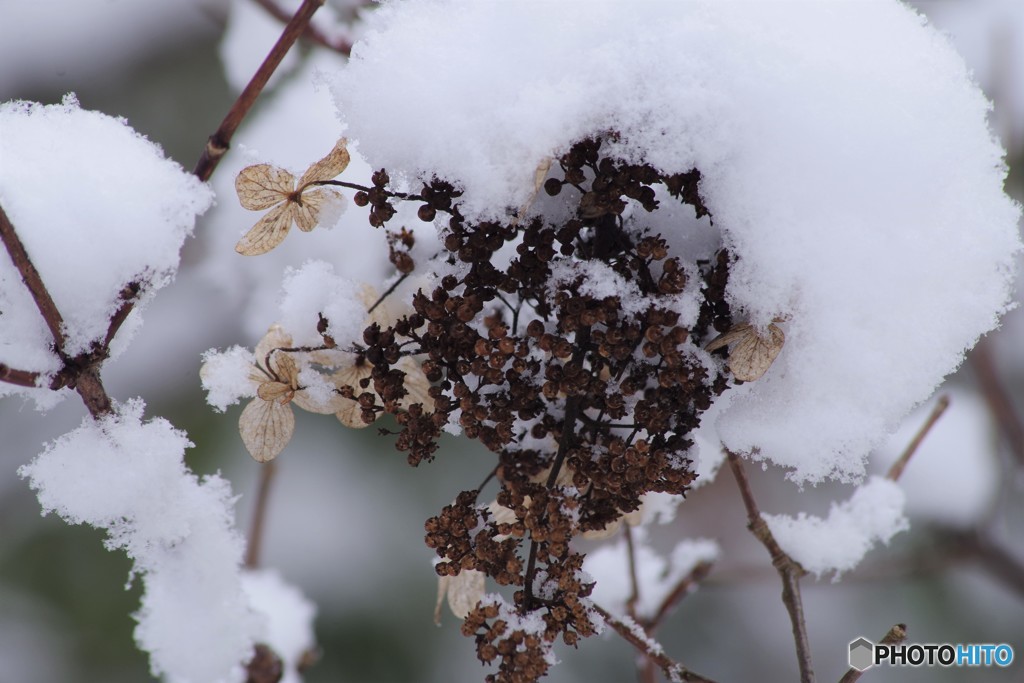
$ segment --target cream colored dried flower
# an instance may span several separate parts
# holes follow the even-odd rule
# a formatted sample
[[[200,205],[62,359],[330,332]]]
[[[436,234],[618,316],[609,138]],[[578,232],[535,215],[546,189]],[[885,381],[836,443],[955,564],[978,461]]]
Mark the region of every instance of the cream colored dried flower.
[[[756,328],[747,323],[738,324],[709,342],[705,347],[708,352],[729,346],[728,365],[736,379],[747,382],[754,381],[762,377],[775,360],[781,351],[785,342],[785,334],[774,322],[769,324],[764,334],[759,334]]]
[[[270,209],[243,237],[236,246],[237,253],[250,256],[268,252],[281,243],[294,222],[303,231],[309,232],[317,225],[323,205],[330,201],[342,202],[342,195],[334,189],[313,185],[317,182],[333,179],[345,170],[350,160],[345,139],[341,139],[327,156],[311,165],[297,182],[290,172],[269,164],[260,164],[246,167],[237,176],[235,186],[241,204],[244,208],[255,211]]]
[[[255,387],[256,397],[243,409],[239,422],[239,430],[244,444],[254,459],[264,464],[278,456],[293,437],[295,422],[292,404],[310,412],[329,414],[338,411],[343,405],[342,397],[331,391],[327,399],[313,395],[299,383],[300,367],[292,353],[283,350],[291,347],[292,339],[279,325],[273,325],[257,346],[249,378]]]

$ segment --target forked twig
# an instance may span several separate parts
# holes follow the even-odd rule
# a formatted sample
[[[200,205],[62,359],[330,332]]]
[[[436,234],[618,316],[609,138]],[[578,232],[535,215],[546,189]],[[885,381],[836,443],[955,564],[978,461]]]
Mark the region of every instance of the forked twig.
[[[0,207],[0,239],[52,334],[54,351],[62,363],[61,374],[68,385],[76,389],[90,414],[97,419],[112,412],[111,400],[103,387],[99,373],[99,364],[105,356],[105,348],[92,357],[69,358],[64,350],[65,342],[63,318],[39,273],[32,262],[6,212]],[[22,385],[35,374],[7,368],[5,375]]]
[[[234,134],[290,48],[306,29],[314,13],[324,4],[325,0],[303,0],[302,4],[288,23],[277,41],[253,77],[234,102],[216,132],[209,137],[202,154],[193,171],[194,175],[204,182],[208,180],[229,148]]]
[[[739,455],[726,449],[730,466],[739,488],[748,516],[748,528],[770,553],[773,565],[779,574],[783,585],[782,598],[790,617],[796,648],[801,683],[813,683],[814,679],[810,650],[799,584],[800,579],[807,572],[781,548],[772,534],[757,505]]]

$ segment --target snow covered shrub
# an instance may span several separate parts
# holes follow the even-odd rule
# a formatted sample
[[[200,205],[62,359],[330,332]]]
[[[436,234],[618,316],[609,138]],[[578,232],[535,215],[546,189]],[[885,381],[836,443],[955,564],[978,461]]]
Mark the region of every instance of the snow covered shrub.
[[[477,441],[493,454],[475,481],[452,488],[452,502],[424,523],[440,587],[494,683],[537,681],[556,663],[555,644],[574,646],[610,626],[673,680],[706,680],[667,656],[649,634],[719,552],[714,542],[686,538],[664,559],[647,542],[646,524],[671,518],[687,493],[713,478],[726,457],[742,491],[751,526],[782,575],[804,681],[811,672],[796,583],[801,575],[848,572],[876,544],[907,528],[897,477],[865,479],[867,454],[962,361],[964,353],[1008,310],[1020,208],[1004,194],[1002,150],[985,125],[987,104],[946,42],[902,4],[889,0],[848,3],[531,3],[411,0],[386,4],[368,16],[350,62],[327,80],[346,135],[301,174],[271,163],[251,163],[233,179],[240,207],[259,214],[235,246],[234,258],[273,259],[333,226],[338,249],[285,272],[279,317],[263,311],[265,335],[252,352],[240,346],[206,353],[200,377],[216,410],[247,398],[238,423],[244,446],[258,463],[269,464],[284,452],[296,431],[294,408],[336,417],[345,427],[363,428],[389,413],[399,429],[382,431],[415,467],[445,456],[437,443],[444,432]],[[309,642],[310,605],[273,575],[243,574],[223,479],[196,480],[180,463],[187,438],[159,419],[143,424],[141,401],[114,407],[108,404],[24,469],[46,510],[109,529],[111,546],[128,549],[148,586],[137,637],[156,671],[176,680],[237,680],[284,657],[291,677]],[[0,367],[43,407],[78,358],[98,367],[109,351],[126,283],[155,289],[174,270],[179,241],[103,286],[103,310],[88,311],[89,333],[65,350],[55,323],[53,350],[38,320],[21,375]],[[799,485],[832,479],[861,485],[826,518],[760,514],[743,473],[742,458],[774,463]],[[83,444],[110,473],[132,477],[129,451],[155,457],[165,480],[146,475],[138,496],[113,495],[95,508],[76,497],[69,454]],[[195,637],[239,626],[193,670],[178,662],[190,642],[174,636],[189,620]],[[348,276],[357,261],[379,251],[390,265],[389,278],[367,283]],[[23,299],[18,320],[36,312],[17,282],[25,272],[11,253],[17,273],[5,265],[3,301]],[[195,517],[174,508],[176,501],[208,510],[221,551],[207,552]],[[607,538],[624,528],[627,541],[585,555],[578,540]],[[181,202],[198,214],[210,200],[189,180]],[[617,590],[616,562],[629,553],[632,592]],[[378,232],[378,244],[350,246],[357,222]],[[16,206],[20,184],[0,175],[0,200]],[[193,593],[179,605],[163,598],[186,585]],[[142,217],[169,213],[154,199]]]

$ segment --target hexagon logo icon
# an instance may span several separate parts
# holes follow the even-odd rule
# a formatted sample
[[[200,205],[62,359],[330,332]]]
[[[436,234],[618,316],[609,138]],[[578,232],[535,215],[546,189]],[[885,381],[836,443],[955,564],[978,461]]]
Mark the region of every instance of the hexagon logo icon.
[[[873,651],[874,647],[873,643],[864,637],[860,637],[849,644],[849,665],[858,671],[863,671],[869,668],[873,665]]]

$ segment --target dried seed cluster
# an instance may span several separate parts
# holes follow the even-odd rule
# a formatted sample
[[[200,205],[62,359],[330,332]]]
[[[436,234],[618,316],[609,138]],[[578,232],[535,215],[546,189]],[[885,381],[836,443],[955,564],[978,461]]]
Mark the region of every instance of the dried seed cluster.
[[[448,217],[443,239],[448,271],[433,290],[415,293],[412,313],[385,328],[373,323],[363,337],[378,404],[368,391],[359,398],[367,421],[382,410],[394,413],[401,428],[396,444],[413,465],[434,458],[441,430],[455,426],[497,454],[498,505],[514,513],[501,522],[477,501],[479,491],[465,491],[426,524],[426,543],[439,554],[438,574],[449,577],[469,569],[482,571],[499,585],[514,586],[513,620],[490,598],[467,615],[462,631],[475,639],[480,660],[499,663],[488,682],[534,681],[548,671],[550,646],[559,638],[570,646],[596,630],[587,601],[591,588],[581,571],[583,557],[570,543],[580,533],[601,530],[638,507],[647,492],[685,493],[695,477],[686,454],[701,414],[727,386],[726,376],[698,359],[698,345],[732,323],[725,294],[729,257],[723,250],[714,263],[684,263],[670,254],[665,240],[644,230],[643,218],[669,196],[692,206],[699,216],[709,214],[699,194],[700,171],[667,175],[646,164],[633,164],[602,155],[600,138],[574,144],[542,187],[568,218],[555,224],[542,217],[473,222],[460,215],[457,192],[445,182],[430,182],[417,196],[390,192],[385,171],[374,173],[372,189],[357,195],[357,203],[371,206],[370,223],[382,227],[396,214],[391,202],[400,199],[422,202],[417,215],[426,222]],[[405,375],[398,363],[407,356],[419,358],[430,385],[428,403],[407,405]],[[699,319],[688,327],[681,322],[678,303],[684,294],[702,296]],[[594,289],[592,280],[598,276],[619,285],[614,296]],[[409,272],[412,262],[392,256],[400,271]],[[402,239],[392,239],[392,251],[407,252]]]

